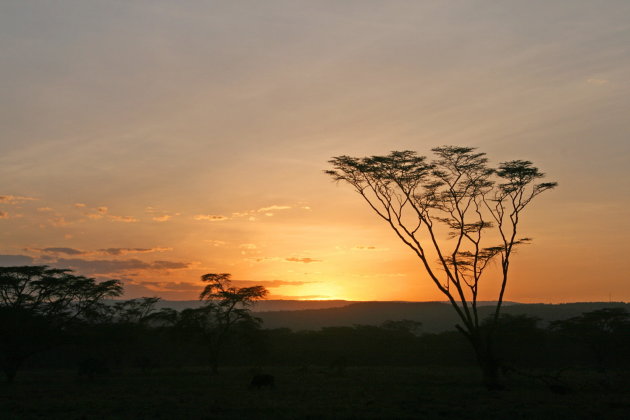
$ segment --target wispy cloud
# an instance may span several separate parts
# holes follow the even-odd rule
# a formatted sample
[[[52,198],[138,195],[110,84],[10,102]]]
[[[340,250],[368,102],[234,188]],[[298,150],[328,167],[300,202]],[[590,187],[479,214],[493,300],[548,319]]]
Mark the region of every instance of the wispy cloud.
[[[351,249],[355,251],[387,251],[390,249],[386,248],[378,248],[375,246],[364,246],[360,245],[352,248]]]
[[[262,262],[281,261],[282,259],[278,257],[252,257],[244,259],[247,261],[255,262],[259,263]]]
[[[162,260],[158,260],[153,262],[150,268],[153,269],[184,269],[190,267],[191,263],[185,262],[179,262]]]
[[[76,259],[68,259],[60,258],[52,265],[62,268],[70,268],[74,269],[80,273],[88,275],[99,274],[104,275],[139,270],[167,270],[184,269],[190,267],[191,263],[187,262],[169,261],[160,260],[149,263],[138,259],[120,260],[98,260]]]
[[[237,287],[249,287],[259,285],[261,285],[267,288],[274,288],[286,286],[300,286],[319,282],[315,281],[295,281],[273,280],[233,280],[232,284]]]
[[[98,252],[110,255],[125,255],[135,253],[146,253],[159,252],[172,251],[174,248],[158,247],[153,248],[109,248],[99,249]]]
[[[96,213],[91,213],[87,214],[87,217],[91,219],[102,219],[108,212],[108,207],[104,206],[100,206],[91,210],[95,212]],[[85,205],[80,205],[77,207],[85,207]],[[77,204],[74,205],[77,206]]]
[[[200,220],[213,221],[211,222],[218,221],[224,221],[230,219],[227,217],[222,215],[200,214],[199,214],[194,216],[195,221],[196,220]]]
[[[26,248],[25,251],[30,251],[39,252],[45,254],[50,254],[57,255],[61,254],[70,255],[105,255],[120,256],[129,254],[148,253],[171,251],[174,249],[172,248],[161,247],[147,248],[105,248],[94,251],[89,251],[68,247],[47,247],[45,248]]]
[[[249,257],[244,260],[260,263],[261,262],[267,262],[280,261],[298,263],[307,263],[322,262],[323,260],[306,257],[288,257],[284,258],[276,257]]]
[[[276,214],[274,212],[293,209],[297,208],[305,210],[310,210],[310,206],[300,205],[296,206],[286,205],[279,205],[275,204],[273,205],[267,206],[252,210],[237,212],[231,212],[231,218],[246,218],[250,221],[254,221],[258,220],[257,216],[258,217],[262,215],[267,216],[273,216]]]
[[[134,223],[139,221],[136,217],[130,216],[123,216],[110,214],[108,206],[100,206],[93,209],[91,213],[84,214],[90,219],[95,220],[104,219],[109,220],[115,222],[130,223]],[[75,206],[81,208],[86,206],[81,203],[76,203]]]
[[[61,227],[66,226],[71,223],[69,222],[62,216],[56,216],[52,217],[48,220],[51,225],[57,227]]]
[[[609,80],[603,79],[594,78],[590,78],[586,80],[587,83],[592,85],[596,85],[600,86],[609,83]]]
[[[321,262],[324,260],[310,258],[308,257],[299,258],[295,257],[284,258],[285,261],[289,262],[306,263]]]
[[[134,217],[130,216],[121,216],[109,215],[106,217],[110,220],[117,222],[129,223],[133,223],[138,222],[138,219]]]
[[[8,255],[0,255],[0,266],[15,266],[32,265],[34,261],[33,257],[28,256],[24,255]]]
[[[34,250],[50,254],[55,254],[76,255],[85,255],[90,253],[85,251],[84,251],[73,248],[65,247],[48,247],[46,248],[38,249],[34,249]]]
[[[32,201],[37,200],[37,198],[25,196],[4,195],[0,195],[0,203],[13,204],[14,204],[26,201]]]
[[[172,213],[160,210],[154,207],[150,206],[145,208],[145,213],[151,215],[151,220],[158,222],[166,222],[170,220],[175,216],[181,215],[181,213]]]
[[[257,212],[262,213],[263,213],[280,210],[285,210],[293,208],[291,206],[281,205],[272,205],[270,206],[261,208],[257,210]]]
[[[271,299],[286,300],[322,300],[329,299],[332,297],[325,295],[278,295],[272,294],[274,295],[270,295],[267,297]]]
[[[144,287],[152,291],[163,292],[167,291],[176,292],[199,292],[203,287],[202,283],[179,282],[165,282],[143,281],[133,282],[133,284]]]

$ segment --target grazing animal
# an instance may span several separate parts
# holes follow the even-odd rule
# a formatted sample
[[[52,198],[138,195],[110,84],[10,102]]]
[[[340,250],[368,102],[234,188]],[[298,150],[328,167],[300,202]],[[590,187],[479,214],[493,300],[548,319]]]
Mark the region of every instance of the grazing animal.
[[[275,388],[275,376],[268,374],[255,374],[252,378],[250,385],[250,389]]]

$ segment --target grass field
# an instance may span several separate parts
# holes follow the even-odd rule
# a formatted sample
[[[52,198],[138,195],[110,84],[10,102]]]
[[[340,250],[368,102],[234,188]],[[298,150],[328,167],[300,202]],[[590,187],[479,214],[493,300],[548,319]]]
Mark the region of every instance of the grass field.
[[[593,373],[575,372],[565,377],[572,390],[564,395],[553,394],[542,382],[524,377],[510,378],[507,390],[488,392],[480,386],[477,370],[464,368],[358,368],[348,368],[343,374],[323,368],[270,368],[263,370],[275,376],[275,388],[249,389],[252,371],[244,368],[225,368],[217,375],[210,375],[205,369],[157,370],[146,373],[134,370],[115,371],[90,381],[73,371],[21,371],[15,384],[0,384],[0,419],[188,419],[240,418],[247,419],[333,418],[500,419],[630,419],[630,390],[620,384],[628,384],[627,377],[617,374],[603,386],[601,377]]]

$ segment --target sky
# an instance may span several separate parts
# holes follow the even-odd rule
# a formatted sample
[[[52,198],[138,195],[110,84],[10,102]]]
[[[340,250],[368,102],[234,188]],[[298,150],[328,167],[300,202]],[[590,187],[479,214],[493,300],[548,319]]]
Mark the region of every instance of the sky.
[[[265,285],[275,299],[444,300],[412,254],[348,185],[336,184],[323,172],[334,155],[366,156],[413,149],[424,156],[438,145],[468,145],[486,153],[493,164],[512,159],[530,160],[560,186],[540,196],[524,214],[521,231],[535,240],[515,254],[506,299],[521,302],[630,301],[630,277],[627,271],[630,225],[630,2],[577,0],[303,1],[204,1],[136,0],[132,1],[8,0],[0,3],[0,265],[44,264],[66,268],[97,279],[116,278],[125,282],[125,297],[158,296],[167,299],[196,299],[203,286],[199,279],[204,273],[231,273],[236,286]],[[480,299],[495,300],[497,289],[491,283],[481,289]]]

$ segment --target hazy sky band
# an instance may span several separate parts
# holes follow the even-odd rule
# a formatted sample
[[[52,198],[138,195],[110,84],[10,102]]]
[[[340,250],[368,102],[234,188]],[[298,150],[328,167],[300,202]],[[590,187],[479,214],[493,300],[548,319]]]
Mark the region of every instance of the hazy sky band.
[[[274,296],[317,296],[323,298],[429,300],[439,298],[412,256],[348,188],[334,185],[322,172],[329,157],[344,154],[362,156],[410,148],[426,155],[433,146],[452,144],[480,147],[494,163],[515,158],[531,160],[561,186],[527,211],[523,229],[535,242],[517,254],[508,298],[515,301],[630,300],[630,282],[624,270],[629,226],[629,144],[630,4],[625,1],[515,1],[357,2],[241,1],[179,3],[154,0],[129,2],[13,1],[0,3],[0,123],[3,128],[0,146],[0,201],[0,253],[36,263],[68,264],[90,275],[125,278],[130,296],[158,294],[172,298],[194,298],[202,287],[197,278],[205,272],[231,272],[235,279],[272,282]],[[125,250],[112,255],[106,249]]]

